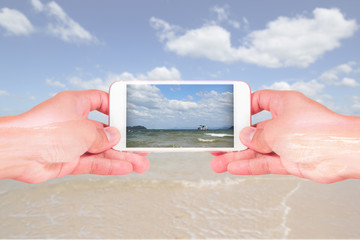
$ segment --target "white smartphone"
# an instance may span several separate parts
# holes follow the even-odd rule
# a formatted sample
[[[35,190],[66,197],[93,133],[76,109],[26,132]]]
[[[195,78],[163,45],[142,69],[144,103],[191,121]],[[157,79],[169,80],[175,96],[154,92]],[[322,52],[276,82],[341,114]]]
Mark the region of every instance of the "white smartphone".
[[[239,81],[133,81],[119,81],[112,84],[110,88],[110,102],[109,125],[118,128],[121,134],[121,140],[113,149],[123,151],[173,152],[206,151],[240,151],[247,148],[238,140],[241,129],[251,125],[251,90],[247,83]]]

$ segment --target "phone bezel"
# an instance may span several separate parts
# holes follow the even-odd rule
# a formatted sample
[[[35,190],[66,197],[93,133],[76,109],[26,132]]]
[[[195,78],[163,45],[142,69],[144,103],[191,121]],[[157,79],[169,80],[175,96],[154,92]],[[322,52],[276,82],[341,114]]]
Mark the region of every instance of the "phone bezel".
[[[120,131],[121,137],[120,142],[112,148],[119,151],[127,151],[166,152],[193,152],[226,151],[238,151],[245,150],[247,147],[240,142],[239,136],[241,129],[251,125],[251,90],[249,85],[243,81],[218,80],[214,81],[206,81],[164,80],[151,81],[149,80],[122,80],[113,83],[110,87],[109,94],[109,126],[115,127]],[[136,147],[126,147],[126,141],[127,133],[126,129],[127,109],[126,110],[127,102],[127,86],[131,84],[142,84],[165,85],[233,85],[233,97],[234,99],[233,104],[234,122],[233,120],[234,128],[234,147],[226,148],[222,147],[216,148],[191,148],[187,147],[181,148],[162,148],[146,147],[142,148]]]

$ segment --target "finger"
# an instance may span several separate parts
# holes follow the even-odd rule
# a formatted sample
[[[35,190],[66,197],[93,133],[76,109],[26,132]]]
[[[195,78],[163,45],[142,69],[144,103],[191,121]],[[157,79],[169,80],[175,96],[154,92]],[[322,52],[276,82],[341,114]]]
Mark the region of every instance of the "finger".
[[[219,156],[227,153],[229,152],[221,151],[214,151],[209,153],[212,154],[214,156]]]
[[[260,128],[249,127],[245,127],[240,133],[240,141],[247,147],[257,152],[264,153],[270,153],[273,151],[272,150],[267,141],[265,134],[265,130]]]
[[[210,164],[211,167],[214,172],[218,173],[222,173],[227,171],[227,166],[231,160],[233,155],[232,153],[228,153],[226,154],[218,155],[217,157],[213,158]]]
[[[135,154],[142,156],[147,156],[150,152],[136,151],[132,151],[128,153],[132,153]]]
[[[109,150],[105,152],[106,157],[112,159],[122,159],[127,161],[131,163],[135,172],[140,173],[146,172],[149,168],[150,164],[149,160],[144,156],[130,152],[124,152],[118,151],[111,149],[109,149]]]
[[[108,127],[108,125],[98,121],[90,119],[87,120],[91,121],[96,127],[100,128],[104,128]]]
[[[252,125],[252,127],[258,128],[262,128],[260,129],[265,128],[263,127],[271,121],[273,120],[271,119],[267,119],[269,120],[265,120]]]
[[[271,111],[271,112],[276,111],[280,107],[279,102],[280,104],[281,91],[271,90],[260,90],[253,93],[252,94],[252,115],[253,115],[264,110]]]
[[[109,114],[109,97],[108,93],[105,92],[100,90],[86,90],[81,92],[81,96],[84,104],[86,104],[90,112],[96,110],[107,115]]]
[[[227,171],[232,174],[239,175],[254,175],[275,174],[288,175],[289,173],[282,164],[279,156],[275,154],[266,154],[253,159],[239,160],[233,161],[229,163],[227,167]]]
[[[111,148],[117,144],[120,140],[120,132],[114,127],[109,127],[105,128],[92,128],[92,131],[95,131],[94,134],[95,137],[92,138],[92,142],[88,144],[89,148],[88,147],[88,152],[93,153],[98,153],[103,152]]]
[[[86,154],[81,157],[78,164],[74,169],[71,174],[86,174],[109,175],[123,175],[131,173],[133,170],[132,164],[127,161],[123,160],[115,159],[109,159],[101,155]]]
[[[220,155],[216,155],[216,157],[212,159],[211,164],[210,164],[213,171],[217,173],[227,172],[227,167],[230,162],[236,160],[253,158],[257,155],[256,154],[253,150],[249,149],[248,149],[240,152],[227,152]]]

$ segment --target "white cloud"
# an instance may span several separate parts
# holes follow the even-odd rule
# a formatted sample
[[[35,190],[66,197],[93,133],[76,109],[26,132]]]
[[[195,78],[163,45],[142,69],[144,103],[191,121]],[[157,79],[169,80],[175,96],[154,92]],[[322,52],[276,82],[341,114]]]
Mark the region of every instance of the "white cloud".
[[[358,72],[355,68],[357,64],[356,62],[350,61],[350,62],[343,64],[337,66],[326,71],[319,76],[319,80],[323,81],[325,83],[331,85],[342,86],[351,87],[355,87],[359,86],[359,84],[355,79],[347,77],[352,74],[356,74]]]
[[[144,75],[140,74],[136,77],[140,80],[179,80],[181,79],[181,75],[179,71],[176,68],[172,67],[169,69],[165,67],[157,67],[152,70],[146,73],[148,74]]]
[[[69,83],[75,86],[85,89],[97,89],[105,91],[107,91],[110,84],[100,78],[96,78],[89,80],[84,80],[79,77],[77,77],[76,76],[68,79]]]
[[[7,34],[12,35],[28,35],[35,31],[35,28],[24,14],[17,10],[13,9],[6,8],[2,8],[1,10],[0,8],[0,26],[4,28],[5,29]]]
[[[52,80],[54,79],[47,78],[45,81],[46,84],[50,86],[64,88],[66,87],[66,85],[58,81]]]
[[[230,40],[232,35],[225,29],[217,25],[205,25],[200,28],[188,30],[183,34],[179,34],[179,27],[173,26],[163,20],[152,17],[150,20],[152,27],[157,30],[160,41],[164,42],[166,49],[182,56],[199,57],[207,58],[214,61],[227,62],[241,61],[267,67],[274,68],[294,66],[297,67],[305,67],[314,62],[326,52],[340,46],[340,40],[352,36],[358,28],[358,26],[355,20],[346,20],[341,12],[337,9],[332,9],[316,8],[313,12],[313,18],[309,18],[304,16],[298,16],[293,18],[285,17],[279,17],[275,20],[268,23],[266,29],[254,31],[250,33],[245,37],[243,45],[237,47],[233,47]],[[227,14],[219,10],[218,18],[223,19]]]
[[[308,81],[307,82],[302,80],[297,81],[291,84],[285,81],[274,82],[272,85],[268,86],[263,86],[264,89],[285,90],[289,90],[298,91],[302,93],[308,97],[313,99],[318,102],[332,109],[336,108],[336,106],[334,106],[333,100],[333,96],[332,96],[323,92],[326,86],[315,79],[312,80]]]
[[[49,14],[57,19],[57,24],[48,24],[48,28],[51,33],[56,36],[67,42],[73,42],[77,43],[82,42],[93,43],[97,43],[98,41],[96,37],[92,35],[86,30],[78,23],[68,16],[58,4],[54,2],[51,2],[48,4]]]
[[[10,96],[10,95],[7,91],[3,90],[0,90],[0,97],[5,96]]]
[[[337,85],[349,87],[356,87],[360,85],[359,82],[358,83],[355,79],[349,78],[345,78],[347,77],[343,78],[340,82],[335,85]]]
[[[184,111],[192,109],[196,109],[198,108],[198,104],[194,102],[189,101],[177,100],[169,100],[168,103],[168,105],[171,109],[176,110]]]
[[[75,86],[85,89],[99,89],[107,92],[111,84],[116,81],[123,80],[181,80],[181,74],[178,69],[173,67],[169,68],[163,67],[156,67],[150,71],[145,74],[140,73],[138,74],[133,74],[128,72],[124,72],[120,74],[110,73],[107,75],[106,79],[96,78],[89,80],[83,80],[82,78],[75,76],[68,79],[69,83]]]
[[[262,86],[266,89],[285,90],[293,90],[301,92],[306,95],[313,98],[318,96],[323,90],[325,86],[325,85],[320,83],[316,80],[312,80],[307,82],[301,80],[291,84],[287,82],[284,81],[276,82],[269,86]]]
[[[44,7],[44,6],[40,0],[31,0],[31,3],[36,11],[39,12],[43,11]]]
[[[355,96],[351,99],[353,100],[353,105],[340,106],[339,103],[334,101],[334,97],[328,94],[324,91],[328,86],[345,87],[359,87],[360,83],[350,76],[354,76],[354,75],[359,73],[357,69],[357,63],[352,61],[344,64],[341,64],[326,71],[319,75],[319,77],[310,81],[305,81],[301,80],[291,83],[285,81],[281,81],[275,82],[268,86],[262,86],[266,89],[287,90],[292,90],[299,91],[311,98],[323,104],[337,112],[344,114],[356,115],[360,113],[360,104],[359,97]]]
[[[164,41],[176,38],[176,37],[175,33],[179,31],[180,31],[181,28],[177,27],[178,26],[171,25],[165,21],[164,20],[153,17],[151,17],[150,22],[151,26],[155,29],[160,31],[158,32],[157,36],[158,36],[160,41]]]
[[[179,128],[186,127],[193,128],[200,124],[206,123],[210,127],[228,127],[232,125],[232,104],[233,98],[231,92],[217,92],[213,90],[209,92],[198,92],[196,101],[193,97],[181,100],[176,99],[176,93],[183,91],[181,90],[172,94],[172,98],[165,97],[159,88],[154,85],[132,85],[128,90],[128,112],[130,113],[127,120],[129,125],[143,125],[152,128]],[[223,116],[220,118],[217,116]]]
[[[46,4],[42,4],[40,0],[32,0],[31,2],[34,8],[38,12],[45,12],[47,15],[55,20],[53,23],[49,23],[47,27],[49,33],[57,37],[58,37],[64,41],[74,43],[99,43],[98,39],[81,26],[78,22],[75,21],[70,17],[67,14],[56,2],[52,1]]]

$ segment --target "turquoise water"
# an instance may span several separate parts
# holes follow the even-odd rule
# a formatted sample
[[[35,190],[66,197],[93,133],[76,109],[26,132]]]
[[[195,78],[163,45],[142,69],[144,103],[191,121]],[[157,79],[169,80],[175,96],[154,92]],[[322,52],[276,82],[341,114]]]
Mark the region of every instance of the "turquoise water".
[[[151,129],[149,130],[128,130],[127,135],[127,147],[138,147],[167,148],[180,148],[184,147],[191,148],[214,148],[233,147],[234,143],[234,135],[232,129],[224,129],[208,130],[204,131],[196,130],[182,129],[178,130],[160,129]]]

